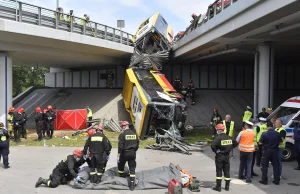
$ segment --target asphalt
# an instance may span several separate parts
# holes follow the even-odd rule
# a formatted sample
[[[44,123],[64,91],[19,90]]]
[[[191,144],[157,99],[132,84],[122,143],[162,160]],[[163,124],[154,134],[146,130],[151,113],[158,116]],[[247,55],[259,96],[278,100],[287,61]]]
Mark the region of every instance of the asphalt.
[[[74,148],[38,147],[11,147],[9,157],[11,169],[3,169],[0,163],[0,188],[1,194],[17,194],[21,193],[40,194],[75,194],[79,193],[84,194],[100,193],[98,190],[80,190],[72,188],[72,182],[68,185],[60,186],[54,189],[45,187],[34,188],[35,183],[40,176],[46,178],[49,176],[53,169],[58,163],[61,160],[71,153]],[[215,179],[214,155],[208,146],[203,153],[195,152],[191,155],[185,155],[178,153],[166,152],[151,150],[139,150],[137,156],[137,171],[155,168],[161,166],[167,166],[171,162],[178,164],[200,180],[201,181],[207,181],[213,183]],[[269,178],[269,185],[265,186],[258,183],[260,177],[253,178],[253,184],[249,184],[237,179],[236,175],[239,164],[238,150],[234,150],[234,159],[231,160],[231,170],[232,182],[230,192],[227,192],[223,189],[221,193],[240,194],[240,193],[271,194],[299,194],[300,184],[300,171],[294,171],[295,162],[283,163],[283,178],[279,186],[274,185]],[[163,194],[167,193],[167,188],[162,190],[126,191],[101,191],[101,193],[107,194],[123,194],[127,193],[146,194]],[[117,149],[113,149],[110,160],[108,163],[108,168],[115,166]],[[201,193],[211,194],[218,193],[209,188],[201,188]],[[255,172],[261,175],[259,167],[255,167]],[[184,194],[191,192],[184,190]],[[271,168],[269,174],[271,177],[272,172]]]

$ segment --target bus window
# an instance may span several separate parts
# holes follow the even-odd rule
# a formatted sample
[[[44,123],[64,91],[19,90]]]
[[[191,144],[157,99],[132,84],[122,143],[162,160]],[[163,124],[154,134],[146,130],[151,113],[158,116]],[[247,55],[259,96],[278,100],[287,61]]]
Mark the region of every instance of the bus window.
[[[280,107],[277,111],[272,113],[268,119],[272,119],[277,120],[275,119],[280,118],[282,121],[282,125],[286,125],[295,115],[296,114],[297,114],[300,109],[299,108],[285,107]]]

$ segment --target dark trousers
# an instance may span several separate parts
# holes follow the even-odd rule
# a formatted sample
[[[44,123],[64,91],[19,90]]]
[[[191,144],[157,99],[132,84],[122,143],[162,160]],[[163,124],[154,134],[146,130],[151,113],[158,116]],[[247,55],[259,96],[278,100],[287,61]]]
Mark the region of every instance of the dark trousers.
[[[47,186],[51,188],[55,188],[60,185],[62,180],[64,179],[65,175],[61,173],[59,169],[57,168],[55,168],[49,178],[48,183],[47,181]]]
[[[37,122],[36,123],[36,127],[38,138],[38,140],[42,140],[42,132],[43,126],[41,121]]]
[[[240,160],[239,173],[239,177],[243,177],[243,174],[246,169],[246,179],[249,180],[251,179],[251,173],[252,175],[251,168],[252,166],[253,152],[240,152]]]
[[[261,163],[262,156],[263,152],[263,146],[262,145],[258,145],[258,150],[256,152],[256,165],[260,165]]]
[[[47,128],[47,123],[48,122],[44,121],[43,122],[42,134],[43,138],[46,136]]]
[[[136,151],[124,151],[120,156],[120,162],[118,164],[118,169],[119,175],[123,177],[124,175],[124,169],[126,162],[128,162],[129,170],[131,179],[135,179],[136,160]]]
[[[49,121],[48,123],[47,121],[47,136],[51,138],[52,138],[54,131],[54,125],[53,121]]]
[[[265,149],[262,158],[262,181],[267,182],[268,180],[267,173],[268,175],[268,165],[270,161],[271,161],[273,168],[274,180],[277,184],[278,183],[280,182],[279,167],[278,150],[279,149],[275,149],[269,148],[270,149]]]
[[[295,151],[295,157],[298,164],[298,168],[300,168],[300,140],[297,141],[296,140],[294,145]]]
[[[9,142],[5,141],[6,142],[0,142],[0,159],[2,155],[3,159],[3,163],[4,167],[8,166],[9,165],[8,161],[9,147]]]
[[[92,120],[92,117],[88,117],[88,121],[93,121]],[[92,126],[92,123],[90,122],[88,123],[88,127]]]
[[[14,128],[14,137],[16,142],[19,142],[20,141],[21,133],[22,128],[21,125],[15,125]]]
[[[91,173],[94,174],[96,173],[98,175],[102,175],[103,168],[105,160],[104,162],[104,155],[106,154],[91,154]],[[97,173],[96,171],[97,169]]]
[[[23,123],[21,126],[21,134],[22,138],[26,138],[27,134],[26,133],[26,123]]]
[[[253,151],[253,155],[251,169],[251,174],[254,173],[254,170],[253,170],[255,162],[257,152],[255,151],[254,153]]]
[[[222,171],[224,174],[224,179],[226,180],[230,180],[230,159],[229,155],[217,154],[215,157],[216,173],[217,180],[222,180]]]

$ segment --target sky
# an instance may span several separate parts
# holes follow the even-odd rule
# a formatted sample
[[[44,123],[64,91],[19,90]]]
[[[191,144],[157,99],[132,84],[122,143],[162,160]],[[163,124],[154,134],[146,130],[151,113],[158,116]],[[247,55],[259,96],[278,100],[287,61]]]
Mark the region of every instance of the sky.
[[[69,13],[69,10],[74,10],[74,15],[81,18],[85,13],[90,16],[90,20],[95,22],[113,27],[117,27],[117,20],[125,20],[125,27],[123,31],[134,34],[137,29],[142,22],[157,12],[160,12],[165,19],[172,27],[175,33],[186,30],[185,29],[189,26],[191,18],[191,14],[194,13],[198,15],[205,13],[209,4],[216,0],[59,0],[59,6],[63,8],[65,13]],[[56,10],[56,0],[21,0],[21,1],[53,10]]]

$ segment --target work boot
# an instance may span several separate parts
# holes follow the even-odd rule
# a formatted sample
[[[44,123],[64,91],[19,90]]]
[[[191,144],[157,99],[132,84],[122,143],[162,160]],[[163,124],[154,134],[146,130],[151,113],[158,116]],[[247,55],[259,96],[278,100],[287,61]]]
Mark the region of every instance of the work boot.
[[[230,181],[231,180],[226,180],[225,183],[225,190],[228,191],[229,191]]]
[[[219,192],[221,192],[221,181],[223,180],[217,179],[216,182],[216,186],[212,189]]]
[[[94,174],[93,177],[93,183],[97,183],[98,179],[98,178],[97,174]]]
[[[135,188],[135,181],[131,180],[129,186],[129,187],[132,192]]]
[[[36,183],[35,186],[36,188],[40,186],[42,184],[48,185],[47,184],[48,180],[47,179],[43,179],[41,176]]]
[[[103,175],[97,175],[97,182],[95,183],[99,184],[101,182],[102,176]]]

